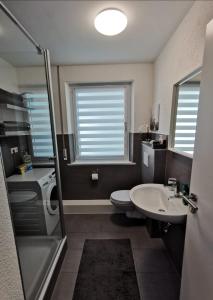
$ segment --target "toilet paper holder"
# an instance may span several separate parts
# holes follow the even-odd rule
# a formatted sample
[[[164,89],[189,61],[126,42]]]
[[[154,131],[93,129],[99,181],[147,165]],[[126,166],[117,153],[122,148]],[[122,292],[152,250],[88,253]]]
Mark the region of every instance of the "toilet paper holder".
[[[91,180],[94,181],[98,181],[99,177],[99,175],[98,170],[99,172],[98,168],[97,170],[92,172],[91,176]]]

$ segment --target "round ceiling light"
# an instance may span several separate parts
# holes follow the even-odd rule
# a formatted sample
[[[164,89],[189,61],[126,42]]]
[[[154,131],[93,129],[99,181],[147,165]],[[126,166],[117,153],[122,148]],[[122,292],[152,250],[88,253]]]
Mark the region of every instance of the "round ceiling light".
[[[126,28],[127,24],[127,18],[125,14],[121,11],[117,9],[105,9],[98,14],[95,19],[94,24],[97,31],[104,35],[111,36],[116,35],[120,33]]]

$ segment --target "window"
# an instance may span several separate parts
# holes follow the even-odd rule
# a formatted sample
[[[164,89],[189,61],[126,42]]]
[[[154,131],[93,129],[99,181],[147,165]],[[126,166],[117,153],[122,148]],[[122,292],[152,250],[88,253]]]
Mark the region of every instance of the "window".
[[[53,157],[53,150],[52,139],[50,119],[49,110],[48,96],[46,90],[38,90],[25,94],[25,95],[29,109],[29,120],[31,127],[31,133],[33,156],[36,158],[46,158]]]
[[[74,111],[76,143],[76,160],[128,160],[128,124],[130,109],[130,85],[122,85],[117,85],[85,86],[79,86],[71,87],[72,91]]]
[[[191,154],[193,154],[194,150],[195,135],[196,133],[197,117],[199,101],[200,87],[200,81],[189,81],[191,82],[186,82],[178,86],[177,97],[176,111],[175,126],[173,144],[173,148],[179,151]]]

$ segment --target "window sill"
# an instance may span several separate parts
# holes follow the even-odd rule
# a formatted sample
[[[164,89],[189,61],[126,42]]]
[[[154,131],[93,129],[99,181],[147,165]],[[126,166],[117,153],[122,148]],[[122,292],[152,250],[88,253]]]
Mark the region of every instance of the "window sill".
[[[44,166],[49,167],[47,166],[54,167],[55,165],[55,163],[53,162],[49,162],[42,161],[38,162],[33,162],[33,167],[40,167]]]
[[[179,151],[173,148],[169,148],[168,150],[172,152],[176,153],[183,156],[193,159],[193,155],[188,153]]]
[[[71,163],[68,164],[68,166],[73,166],[90,165],[136,165],[136,163],[134,162],[129,161],[125,160],[119,161],[105,161],[101,160],[103,161],[75,161]]]

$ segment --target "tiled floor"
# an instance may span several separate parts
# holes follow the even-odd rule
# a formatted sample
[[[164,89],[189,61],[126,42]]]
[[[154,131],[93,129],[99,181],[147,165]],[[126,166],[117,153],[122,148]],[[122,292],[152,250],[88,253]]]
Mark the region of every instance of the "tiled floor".
[[[65,215],[65,223],[68,240],[68,248],[54,291],[51,300],[72,300],[72,298],[85,239],[110,239],[129,238],[131,242],[140,293],[141,295],[141,300],[179,300],[180,279],[170,259],[161,239],[153,239],[149,237],[145,227],[139,222],[133,225],[124,215],[103,215]],[[108,299],[115,300],[117,299]]]

